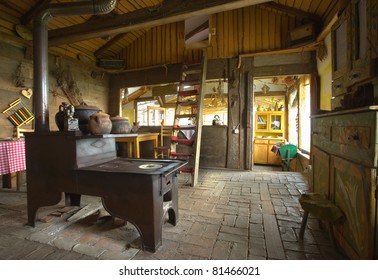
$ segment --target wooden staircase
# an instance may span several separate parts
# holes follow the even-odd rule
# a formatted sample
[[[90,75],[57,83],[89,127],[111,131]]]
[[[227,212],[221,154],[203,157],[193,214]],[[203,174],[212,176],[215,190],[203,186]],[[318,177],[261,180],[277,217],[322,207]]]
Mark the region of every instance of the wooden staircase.
[[[183,168],[179,170],[184,173],[191,173],[191,186],[196,186],[198,182],[198,177],[202,129],[203,111],[203,102],[205,90],[207,63],[207,58],[206,51],[202,51],[201,61],[190,61],[186,59],[183,64],[181,78],[178,89],[173,130],[173,134],[171,137],[171,151],[170,156],[173,158],[186,159],[189,163]]]

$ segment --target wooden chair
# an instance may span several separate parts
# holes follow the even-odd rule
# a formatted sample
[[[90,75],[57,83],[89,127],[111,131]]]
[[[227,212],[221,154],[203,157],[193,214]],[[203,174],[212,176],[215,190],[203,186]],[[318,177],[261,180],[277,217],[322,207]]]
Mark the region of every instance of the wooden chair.
[[[157,151],[158,157],[165,158],[169,158],[170,152],[170,145],[165,145],[164,140],[165,137],[171,137],[172,135],[172,128],[171,126],[167,126],[161,125],[160,138],[160,145],[154,149]]]
[[[22,128],[18,126],[19,127],[15,127],[14,130],[13,135],[14,133],[13,137],[19,139],[24,137],[24,132],[34,132],[34,129],[30,128]]]
[[[279,154],[281,158],[282,162],[282,170],[285,171],[289,171],[290,169],[290,165],[291,159],[295,158],[297,154],[297,146],[292,144],[285,144],[279,148]]]

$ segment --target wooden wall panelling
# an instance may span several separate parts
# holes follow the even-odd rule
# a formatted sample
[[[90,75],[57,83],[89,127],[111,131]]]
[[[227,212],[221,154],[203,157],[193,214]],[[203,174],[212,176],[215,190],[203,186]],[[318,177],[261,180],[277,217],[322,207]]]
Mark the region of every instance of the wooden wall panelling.
[[[244,51],[244,25],[243,20],[244,22],[243,15],[243,9],[238,9],[234,11],[236,20],[235,20],[237,28],[236,39],[237,37],[237,53],[243,53]]]
[[[157,45],[156,49],[156,53],[157,63],[163,64],[165,60],[163,58],[163,48],[162,31],[162,26],[158,26],[156,29]]]
[[[177,47],[177,58],[175,62],[173,63],[180,63],[184,60],[183,58],[184,54],[183,50],[185,49],[185,26],[184,22],[182,22],[177,25],[178,31],[178,37],[177,42],[178,46]],[[198,56],[198,60],[202,60],[202,52],[197,52]]]
[[[275,13],[268,13],[268,25],[269,43],[269,48],[272,49],[276,49],[277,47],[275,43],[275,37],[276,39],[275,33],[276,29],[275,31],[276,24],[275,23],[276,18]]]
[[[176,62],[177,60],[177,28],[176,24],[171,24],[171,42],[170,40],[171,46],[171,62]]]
[[[286,42],[288,34],[287,30],[286,29],[289,25],[289,18],[286,16],[282,16],[281,19],[281,25],[280,40],[282,44],[282,48],[284,48],[286,46]]]
[[[270,39],[269,28],[270,24],[269,19],[269,15],[268,11],[264,9],[260,9],[261,11],[261,18],[262,32],[261,36],[262,46],[262,50],[267,50],[270,48],[270,44],[269,37]]]
[[[169,63],[171,59],[171,55],[170,40],[170,33],[171,25],[166,25],[164,29],[163,30],[164,35],[163,46],[163,50],[165,53],[165,58],[164,62],[167,63]]]
[[[281,27],[281,16],[278,14],[276,14],[275,17],[275,32],[274,30],[275,36],[275,45],[277,49],[281,49],[282,48],[281,37],[281,31],[280,33]]]
[[[144,36],[143,36],[137,40],[136,43],[137,43],[136,50],[137,58],[136,67],[139,68],[144,66],[142,62],[142,61],[144,54],[144,50],[142,43]]]
[[[236,53],[237,47],[236,46],[238,41],[237,34],[238,36],[237,24],[235,24],[236,16],[234,12],[235,11],[231,11],[227,12],[229,17],[228,20],[227,24],[226,22],[228,28],[229,40],[226,41],[229,49],[228,52],[230,54],[229,57],[235,56],[236,55],[232,55]]]
[[[255,33],[253,34],[255,38],[255,44],[256,42],[255,49],[250,51],[255,52],[257,52],[262,50],[262,39],[261,41],[262,35],[262,25],[260,24],[262,20],[261,15],[261,9],[257,8],[256,7],[255,22]]]
[[[211,58],[221,57],[225,57],[224,54],[224,50],[223,25],[223,13],[221,13],[217,15],[216,20],[216,27],[217,25],[216,33],[217,31],[216,39],[217,43],[216,46],[217,48],[215,54],[217,54],[213,57]]]
[[[177,50],[178,52],[178,48],[177,39],[178,41],[177,32],[178,32],[177,28],[177,24],[176,23],[172,23],[174,24],[171,24],[171,57],[170,59],[173,63],[178,62],[178,55]],[[180,23],[183,24],[183,22]]]
[[[153,48],[152,49],[152,65],[156,65],[158,61],[158,57],[157,57],[159,45],[158,46],[157,29],[159,27],[155,27],[151,29],[152,33],[152,41],[154,44]]]
[[[253,53],[256,48],[256,7],[254,6],[247,8],[250,20],[249,21],[249,33],[245,34],[250,38],[249,41],[249,45],[246,45],[246,52],[249,53]]]
[[[183,22],[180,22],[152,28],[139,38],[130,44],[122,54],[123,58],[126,59],[127,68],[140,68],[169,63],[174,63],[181,62],[184,45],[184,40],[183,36],[184,30],[184,26]]]
[[[239,9],[242,11],[243,25],[243,41],[242,52],[244,53],[248,53],[249,51],[250,42],[251,38],[250,33],[250,20],[251,22],[250,13],[250,9],[246,8],[244,9]]]
[[[153,65],[152,58],[152,34],[151,30],[150,30],[146,32],[146,36],[143,37],[146,37],[146,49],[145,47],[146,53],[146,65]]]
[[[222,52],[225,57],[228,57],[228,39],[229,41],[228,32],[228,22],[229,18],[228,13],[223,13],[223,19],[222,21],[221,30],[220,30],[223,34],[223,47]]]

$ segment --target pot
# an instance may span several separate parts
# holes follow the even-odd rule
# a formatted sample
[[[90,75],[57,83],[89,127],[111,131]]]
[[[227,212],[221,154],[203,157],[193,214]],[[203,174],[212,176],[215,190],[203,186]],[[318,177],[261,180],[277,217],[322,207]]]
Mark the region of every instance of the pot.
[[[98,135],[108,134],[111,132],[112,128],[112,123],[108,114],[102,112],[98,112],[93,114],[92,114],[89,119],[88,125],[89,131],[91,134]]]
[[[89,106],[84,103],[81,104],[76,106],[74,106],[75,111],[73,117],[78,119],[79,123],[79,127],[82,132],[87,133],[89,132],[88,124],[90,119],[90,116],[93,115],[93,114],[101,111],[98,107],[94,106]]]
[[[128,118],[117,116],[110,118],[110,119],[112,123],[112,128],[111,133],[114,134],[123,134],[130,133],[131,129],[131,127]]]

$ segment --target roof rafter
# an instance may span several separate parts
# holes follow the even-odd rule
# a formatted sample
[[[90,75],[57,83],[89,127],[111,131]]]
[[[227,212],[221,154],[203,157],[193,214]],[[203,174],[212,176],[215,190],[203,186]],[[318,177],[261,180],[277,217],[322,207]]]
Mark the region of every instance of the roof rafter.
[[[322,19],[318,16],[314,14],[303,11],[302,10],[287,6],[276,3],[272,1],[269,2],[263,3],[262,2],[261,6],[269,8],[286,13],[286,14],[296,16],[303,19],[307,19],[308,20],[317,23],[315,24],[320,24]]]

